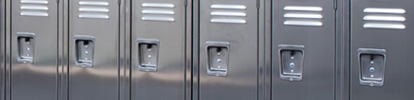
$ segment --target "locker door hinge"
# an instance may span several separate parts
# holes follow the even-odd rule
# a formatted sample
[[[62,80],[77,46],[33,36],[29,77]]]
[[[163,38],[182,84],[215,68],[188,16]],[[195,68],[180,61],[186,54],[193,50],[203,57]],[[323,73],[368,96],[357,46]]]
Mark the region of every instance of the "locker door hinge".
[[[61,3],[60,2],[60,0],[56,0],[57,4]]]
[[[337,2],[337,0],[333,0],[333,8],[335,12],[337,9],[337,5],[338,7]]]
[[[121,6],[121,0],[118,0],[118,5]]]
[[[256,0],[256,7],[259,8],[260,8],[260,0]]]
[[[189,0],[184,0],[184,7],[187,7],[188,1]]]

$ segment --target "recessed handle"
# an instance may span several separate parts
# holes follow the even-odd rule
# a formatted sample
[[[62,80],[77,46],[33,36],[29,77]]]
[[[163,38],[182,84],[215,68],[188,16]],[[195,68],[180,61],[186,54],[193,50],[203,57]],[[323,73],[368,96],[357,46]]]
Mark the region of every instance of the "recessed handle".
[[[361,85],[374,86],[383,86],[384,82],[385,67],[386,55],[386,50],[384,49],[364,48],[359,48],[358,51],[358,56],[359,62],[358,60],[360,71],[360,76],[359,74],[360,83]]]
[[[304,63],[304,51],[305,47],[302,45],[288,45],[282,44],[278,46],[279,48],[279,69],[280,77],[282,80],[295,81],[300,81],[302,80]]]
[[[229,60],[229,50],[230,46],[228,42],[220,42],[212,41],[208,41],[206,42],[207,60],[207,74],[211,76],[214,76],[223,77],[227,76]]]
[[[75,62],[76,66],[82,67],[86,67],[91,68],[93,67],[94,56],[95,38],[92,36],[77,35],[74,37],[75,41],[75,58]]]
[[[158,60],[159,54],[160,44],[159,40],[155,39],[137,39],[137,58],[136,62],[138,63],[138,69],[139,71],[152,72],[156,72],[158,68]]]
[[[35,35],[34,33],[24,32],[17,32],[17,37],[18,49],[18,53],[17,62],[20,63],[30,63],[30,64],[34,62],[35,39]]]

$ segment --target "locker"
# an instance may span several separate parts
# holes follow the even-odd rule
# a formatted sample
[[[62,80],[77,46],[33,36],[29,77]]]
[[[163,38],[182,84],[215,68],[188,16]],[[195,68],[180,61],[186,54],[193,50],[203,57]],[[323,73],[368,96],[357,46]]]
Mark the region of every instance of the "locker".
[[[334,98],[335,74],[335,13],[333,5],[334,4],[333,0],[273,0],[272,7],[272,85],[271,96],[272,100],[276,100],[280,99],[285,100],[328,100]]]
[[[68,100],[117,100],[119,91],[119,59],[120,31],[119,27],[120,23],[119,19],[119,15],[120,6],[118,0],[71,0],[68,2],[69,6],[69,52],[68,87]]]
[[[131,43],[131,58],[131,100],[150,100],[148,99],[157,100],[184,100],[185,96],[186,54],[186,9],[185,5],[186,0],[132,0],[132,11],[131,34],[132,38]]]
[[[58,62],[58,34],[58,3],[54,0],[10,0],[11,4],[11,29],[10,38],[11,42],[10,61],[10,96],[11,100],[26,100],[29,98],[32,100],[56,100],[57,96]]]
[[[351,0],[351,21],[350,25],[351,29],[350,54],[351,61],[350,68],[350,99],[355,100],[388,100],[392,99],[399,100],[410,100],[414,97],[412,94],[414,90],[412,77],[411,73],[414,71],[412,59],[411,57],[414,53],[411,52],[414,48],[410,45],[414,43],[411,37],[413,37],[411,23],[414,23],[414,21],[410,20],[413,16],[412,5],[414,2],[411,0]]]
[[[199,0],[199,44],[199,59],[198,76],[195,81],[198,90],[194,90],[196,97],[195,99],[204,100],[255,100],[259,97],[258,88],[259,84],[258,79],[259,62],[258,61],[259,35],[258,28],[259,24],[258,19],[260,6],[256,0]]]

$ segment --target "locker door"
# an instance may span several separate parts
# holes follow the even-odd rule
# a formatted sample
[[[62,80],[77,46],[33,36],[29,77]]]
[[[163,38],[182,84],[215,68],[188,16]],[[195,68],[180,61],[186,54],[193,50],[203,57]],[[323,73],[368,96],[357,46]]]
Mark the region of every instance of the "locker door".
[[[69,42],[69,91],[69,100],[118,100],[119,60],[119,7],[118,0],[69,0],[69,35],[70,33]]]
[[[409,19],[414,17],[413,7],[414,1],[410,0],[351,0],[351,56],[350,99],[355,100],[411,100],[414,96],[412,94],[414,91],[412,76],[414,69],[412,66],[414,63],[412,58],[414,47],[410,45],[414,43],[413,37],[414,37],[412,24],[414,21]]]
[[[30,98],[32,100],[57,100],[57,88],[58,48],[58,8],[56,0],[11,0],[11,57],[10,55],[11,62],[10,66],[11,84],[11,91],[10,95],[12,100],[26,100]]]
[[[283,100],[328,100],[334,98],[334,70],[335,66],[334,62],[335,56],[335,14],[333,8],[333,0],[274,0],[272,6],[273,11],[272,14],[273,23],[272,30],[272,61],[272,100],[282,99]]]
[[[4,100],[5,94],[5,85],[6,83],[5,78],[6,74],[5,59],[5,42],[6,33],[5,35],[6,22],[5,17],[6,17],[5,13],[6,9],[5,0],[1,0],[3,1],[0,1],[0,35],[0,65],[0,80],[4,80],[2,81],[0,81],[0,100]]]
[[[199,93],[198,95],[200,100],[253,100],[257,99],[258,83],[258,39],[258,11],[256,3],[256,0],[200,0],[200,44],[199,48],[200,52],[199,64]]]
[[[184,4],[185,0],[132,0],[132,43],[131,75],[132,73],[131,96],[132,100],[184,100],[185,78],[185,45],[186,41],[185,24],[185,8]]]

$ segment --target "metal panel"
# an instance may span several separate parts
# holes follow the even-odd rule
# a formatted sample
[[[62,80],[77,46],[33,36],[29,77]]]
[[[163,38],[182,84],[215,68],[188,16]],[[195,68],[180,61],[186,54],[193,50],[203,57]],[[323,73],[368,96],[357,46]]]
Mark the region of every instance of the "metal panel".
[[[68,94],[69,100],[118,100],[119,84],[118,85],[119,77],[119,31],[119,7],[118,0],[70,0],[69,5],[69,70],[68,74],[69,79],[68,88],[69,86]]]
[[[185,100],[185,69],[186,37],[186,20],[185,0],[132,0],[132,32],[131,49],[132,53],[131,66],[131,100],[147,100],[151,99],[156,100]]]
[[[410,86],[414,84],[414,80],[411,80],[414,69],[412,66],[414,63],[411,59],[414,54],[412,52],[414,49],[411,45],[414,43],[412,31],[414,21],[409,19],[414,17],[412,5],[414,1],[410,0],[351,0],[351,50],[350,89],[350,99],[355,100],[388,100],[392,99],[399,100],[411,100],[414,96],[412,94],[414,91],[414,87]],[[360,51],[365,49],[365,52]]]
[[[6,0],[2,0],[1,2],[0,0],[0,81],[0,100],[4,100],[6,92],[5,90],[6,86],[6,74],[5,59],[6,55],[5,52],[6,32],[5,34],[6,22],[6,16],[5,12],[6,6]]]
[[[194,95],[197,95],[199,100],[256,100],[258,97],[258,43],[259,36],[258,33],[258,7],[256,0],[199,0],[200,8],[200,26],[199,67],[198,89]],[[223,61],[229,61],[227,62],[220,63]],[[217,60],[217,63],[212,62]]]
[[[272,6],[272,25],[272,79],[272,100],[325,100],[334,99],[335,54],[335,21],[334,0],[274,0]],[[303,54],[303,58],[299,55]]]
[[[10,66],[11,70],[10,75],[11,73],[11,100],[26,100],[29,98],[32,100],[57,100],[57,86],[58,50],[58,8],[56,0],[11,0],[12,9],[11,16],[11,62]]]

